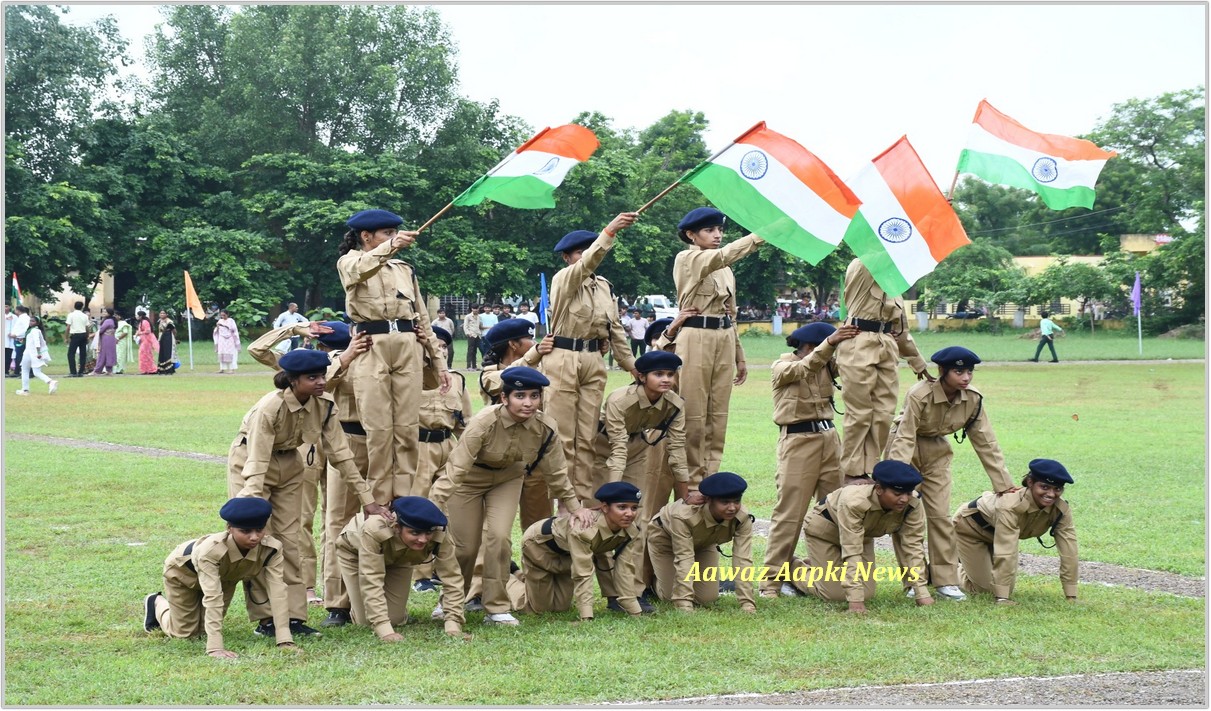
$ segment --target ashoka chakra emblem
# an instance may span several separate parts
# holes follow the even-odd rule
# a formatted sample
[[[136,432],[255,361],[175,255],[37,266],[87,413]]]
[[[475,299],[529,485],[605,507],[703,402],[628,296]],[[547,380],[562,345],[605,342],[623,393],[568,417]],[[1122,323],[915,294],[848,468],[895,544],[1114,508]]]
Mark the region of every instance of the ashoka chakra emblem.
[[[763,177],[767,173],[769,164],[767,156],[762,152],[758,150],[751,150],[742,157],[740,164],[740,170],[742,175],[751,180],[757,180]]]
[[[1055,181],[1058,176],[1058,169],[1057,162],[1053,159],[1049,157],[1040,157],[1034,164],[1031,171],[1032,176],[1041,183],[1049,183]]]
[[[549,173],[553,171],[561,160],[557,157],[552,157],[543,167],[533,173],[533,175],[541,175]]]
[[[878,230],[879,237],[890,243],[901,243],[909,239],[912,233],[912,225],[906,220],[898,217],[886,219],[879,227]]]

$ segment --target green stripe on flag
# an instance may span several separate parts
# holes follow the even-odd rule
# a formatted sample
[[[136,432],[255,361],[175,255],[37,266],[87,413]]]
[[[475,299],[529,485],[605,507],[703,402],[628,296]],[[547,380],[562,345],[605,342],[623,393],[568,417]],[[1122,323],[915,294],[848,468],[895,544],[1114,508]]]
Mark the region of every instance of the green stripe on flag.
[[[845,232],[843,240],[859,258],[871,273],[877,283],[889,296],[900,296],[912,286],[904,278],[891,256],[887,253],[881,241],[866,219],[860,208]]]
[[[1066,189],[1057,189],[1038,182],[1023,165],[1014,160],[1003,156],[964,149],[961,153],[957,171],[976,175],[987,182],[1025,189],[1037,193],[1046,206],[1054,210],[1060,210],[1072,207],[1093,208],[1096,191],[1084,186],[1076,186]]]
[[[554,208],[556,204],[552,194],[556,187],[540,179],[528,176],[503,177],[484,176],[451,202],[455,205],[462,206],[476,205],[487,199],[509,206],[522,209]]]
[[[732,169],[714,164],[707,164],[686,180],[697,188],[722,211],[737,222],[777,247],[814,265],[818,263],[835,249],[834,245],[816,237],[800,226]]]

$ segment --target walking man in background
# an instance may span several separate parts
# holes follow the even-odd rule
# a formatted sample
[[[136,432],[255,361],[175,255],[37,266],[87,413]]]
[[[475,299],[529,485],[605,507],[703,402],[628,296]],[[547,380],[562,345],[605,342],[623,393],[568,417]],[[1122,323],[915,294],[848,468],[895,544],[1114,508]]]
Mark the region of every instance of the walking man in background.
[[[88,315],[84,313],[84,301],[78,301],[74,304],[75,310],[66,317],[68,344],[68,362],[71,377],[84,377],[87,354],[88,334],[91,329],[91,325]],[[79,367],[77,368],[75,356],[79,352]]]
[[[309,323],[306,317],[298,313],[298,304],[292,302],[288,304],[287,311],[281,313],[274,322],[274,329],[301,324]],[[293,350],[299,348],[301,341],[301,336],[292,336],[289,341],[290,345],[288,349]]]
[[[480,342],[483,332],[480,326],[480,306],[473,304],[463,320],[463,329],[467,342],[466,366],[467,370],[474,370],[478,368],[477,357]]]

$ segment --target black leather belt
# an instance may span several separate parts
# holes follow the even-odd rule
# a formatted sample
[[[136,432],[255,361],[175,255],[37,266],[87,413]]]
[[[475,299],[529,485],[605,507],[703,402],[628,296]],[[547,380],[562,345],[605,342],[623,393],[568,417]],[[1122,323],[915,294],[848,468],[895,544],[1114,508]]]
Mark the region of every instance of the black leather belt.
[[[424,428],[419,428],[419,441],[427,443],[440,443],[452,436],[452,431],[448,429],[429,430]]]
[[[686,319],[682,325],[684,327],[708,329],[723,329],[730,328],[733,323],[729,316],[716,317],[710,316],[694,316]]]
[[[366,436],[367,433],[359,421],[341,421],[340,424],[342,429],[346,434]]]
[[[558,546],[553,537],[544,543],[554,552],[560,555],[567,556],[571,554]],[[555,519],[554,517],[546,519],[541,528],[542,535],[552,535],[552,526]]]
[[[567,350],[578,351],[597,351],[600,346],[600,339],[589,339],[573,338],[558,336],[554,336],[554,347]]]
[[[279,449],[273,450],[273,453],[279,455],[284,455],[293,452],[297,452],[297,448],[289,448],[287,449]],[[247,437],[242,437],[240,444],[242,446],[247,446]]]
[[[806,420],[783,426],[787,434],[804,433],[815,433],[835,429],[835,426],[832,420]]]
[[[861,331],[870,332],[881,332],[886,333],[892,331],[896,324],[895,322],[885,322],[855,318],[851,322],[858,327]]]
[[[474,466],[491,471],[502,471],[506,467],[498,467],[487,465],[477,461],[473,466]]]
[[[991,532],[995,530],[994,526],[990,525],[978,510],[978,499],[972,501],[968,504],[968,508],[976,510],[970,517],[977,524],[985,530]]]
[[[355,324],[357,332],[364,332],[370,334],[385,334],[391,332],[407,332],[411,333],[418,324],[415,319],[398,319],[396,320],[389,320],[360,322]]]
[[[606,435],[608,438],[608,434],[605,423],[599,420],[598,427],[598,433],[601,435]],[[628,433],[628,439],[632,439],[643,433],[641,432],[636,432],[632,433]]]

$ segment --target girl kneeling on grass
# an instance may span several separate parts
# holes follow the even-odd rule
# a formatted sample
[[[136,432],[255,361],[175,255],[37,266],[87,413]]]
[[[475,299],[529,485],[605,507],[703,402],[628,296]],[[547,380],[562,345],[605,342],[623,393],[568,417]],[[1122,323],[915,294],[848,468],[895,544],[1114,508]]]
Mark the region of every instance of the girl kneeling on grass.
[[[391,507],[395,521],[359,513],[345,526],[335,546],[345,587],[349,596],[352,618],[355,623],[369,625],[382,641],[397,642],[404,640],[392,627],[406,622],[408,601],[414,566],[431,562],[442,582],[441,608],[445,622],[445,634],[462,637],[464,589],[462,576],[455,557],[453,544],[446,541],[447,517],[428,499],[416,496],[394,498]]]
[[[296,649],[288,624],[289,616],[283,570],[282,542],[264,532],[273,506],[263,498],[232,498],[218,512],[227,523],[226,531],[207,535],[181,544],[165,559],[163,575],[164,591],[146,595],[144,629],[149,632],[159,629],[172,638],[198,637],[204,631],[207,638],[206,653],[215,658],[237,658],[236,654],[225,649],[222,633],[222,623],[237,583],[259,578],[268,592],[269,603],[275,624],[275,635],[278,647]]]
[[[1050,531],[1060,555],[1060,578],[1064,593],[1069,601],[1077,600],[1078,566],[1078,546],[1070,506],[1061,496],[1066,485],[1074,482],[1062,463],[1048,459],[1034,459],[1029,464],[1029,472],[1022,482],[1022,490],[1002,496],[989,491],[958,509],[953,518],[958,544],[961,583],[968,592],[991,592],[999,604],[1013,604],[1012,595],[1019,564],[1019,541],[1037,536],[1042,546],[1042,533]]]

